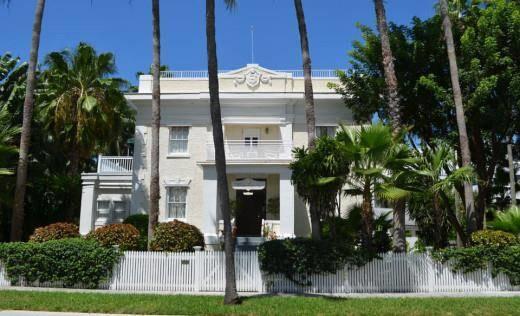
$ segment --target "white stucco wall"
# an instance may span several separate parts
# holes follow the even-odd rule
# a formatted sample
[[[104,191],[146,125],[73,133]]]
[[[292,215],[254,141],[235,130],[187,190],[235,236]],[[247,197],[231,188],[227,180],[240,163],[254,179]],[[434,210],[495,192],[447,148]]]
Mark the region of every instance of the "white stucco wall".
[[[166,216],[166,183],[180,180],[189,182],[187,201],[187,221],[201,228],[205,225],[203,205],[203,170],[206,159],[206,144],[212,141],[209,107],[209,97],[207,93],[207,79],[181,80],[166,79],[161,81],[162,94],[161,109],[162,122],[160,132],[160,183],[161,187],[160,212],[160,221],[168,220]],[[303,93],[303,79],[279,78],[274,76],[268,84],[260,83],[258,87],[251,88],[244,84],[237,84],[233,78],[220,78],[222,117],[224,124],[225,138],[231,140],[243,139],[243,128],[259,128],[263,140],[282,139],[282,130],[292,130],[292,134],[288,136],[295,146],[304,146],[307,142]],[[151,98],[149,87],[149,77],[145,76],[140,79],[140,94],[127,96],[130,103],[137,108],[132,197],[131,213],[144,213],[148,211],[148,200],[150,144]],[[313,80],[315,96],[315,107],[317,125],[337,125],[341,123],[352,124],[352,119],[341,98],[328,88],[327,84],[331,79]],[[189,154],[183,157],[173,157],[168,155],[169,127],[177,125],[189,126]],[[295,210],[294,222],[296,235],[305,236],[310,232],[309,218],[305,206],[295,194],[294,206]],[[278,172],[266,173],[268,181],[267,192],[268,198],[276,196],[280,193],[280,180]],[[230,188],[230,197],[234,199],[234,191]],[[235,175],[231,174],[228,181],[233,180]],[[275,166],[273,170],[280,170],[280,166]],[[347,206],[350,202],[346,201],[342,205]]]

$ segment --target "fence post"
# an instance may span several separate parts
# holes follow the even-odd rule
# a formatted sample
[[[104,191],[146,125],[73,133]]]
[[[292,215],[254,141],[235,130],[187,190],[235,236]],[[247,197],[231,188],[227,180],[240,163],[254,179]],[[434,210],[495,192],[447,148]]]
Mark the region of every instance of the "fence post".
[[[202,248],[203,247],[197,246],[194,247],[195,253],[195,261],[194,259],[195,265],[195,284],[194,289],[197,293],[201,291],[202,269],[203,263],[202,253],[203,255]]]
[[[428,286],[428,292],[434,292],[435,284],[435,275],[434,262],[431,256],[431,252],[429,252],[425,255],[427,259],[427,261],[426,259],[428,270],[427,268]]]

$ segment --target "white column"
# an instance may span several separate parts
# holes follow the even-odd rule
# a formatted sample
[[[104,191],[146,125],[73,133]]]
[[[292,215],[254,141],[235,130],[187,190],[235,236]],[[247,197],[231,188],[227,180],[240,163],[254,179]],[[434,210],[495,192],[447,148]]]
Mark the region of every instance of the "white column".
[[[208,245],[215,245],[219,243],[218,236],[218,227],[217,204],[217,178],[215,166],[205,166],[203,172],[203,209],[204,213],[203,226],[203,231],[205,239],[205,243]]]
[[[294,197],[294,188],[291,182],[291,170],[286,169],[280,172],[280,191],[279,195],[280,205],[280,231],[281,237],[285,238],[294,237],[295,220]]]
[[[85,235],[89,233],[93,228],[95,219],[96,205],[95,196],[96,182],[97,176],[93,175],[82,175],[82,193],[81,202],[80,225],[79,229],[81,235]]]

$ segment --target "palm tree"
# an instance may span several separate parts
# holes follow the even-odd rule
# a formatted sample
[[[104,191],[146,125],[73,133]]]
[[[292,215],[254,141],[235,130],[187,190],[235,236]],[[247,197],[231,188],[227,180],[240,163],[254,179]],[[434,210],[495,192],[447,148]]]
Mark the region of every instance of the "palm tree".
[[[442,25],[444,30],[444,34],[449,62],[451,79],[456,113],[456,119],[458,128],[462,166],[470,168],[471,163],[471,157],[466,126],[462,96],[459,80],[459,76],[451,22],[448,11],[448,5],[447,0],[439,0],[442,20]],[[470,182],[464,182],[464,196],[466,215],[466,229],[468,234],[470,234],[476,230],[477,226],[472,185]]]
[[[313,92],[311,60],[310,55],[308,38],[303,6],[301,0],[294,0],[296,15],[298,23],[303,64],[304,82],[305,108],[307,129],[308,141],[308,146],[311,150],[314,146],[315,134],[315,112]]]
[[[9,175],[13,174],[11,166],[7,164],[11,159],[13,155],[17,153],[17,148],[14,144],[14,138],[19,134],[21,129],[17,126],[13,126],[11,120],[11,115],[8,110],[6,106],[0,103],[0,176],[5,175]]]
[[[368,126],[363,126],[359,129],[346,128],[342,126],[336,138],[344,144],[344,149],[352,162],[350,170],[350,175],[347,179],[347,183],[350,187],[345,193],[351,195],[362,196],[362,215],[363,219],[362,234],[362,242],[366,249],[372,250],[372,242],[374,227],[373,221],[374,217],[373,206],[373,200],[376,196],[386,200],[395,201],[404,199],[411,193],[406,187],[407,181],[401,180],[407,177],[411,167],[415,160],[412,156],[408,147],[404,144],[395,142],[389,127],[381,124],[376,124]]]
[[[53,137],[65,151],[69,162],[67,173],[69,177],[78,177],[81,164],[91,158],[94,151],[99,151],[116,141],[124,128],[127,121],[133,119],[133,113],[128,107],[121,90],[126,84],[125,80],[109,77],[116,72],[114,55],[110,53],[97,54],[94,48],[85,43],[81,43],[73,50],[67,50],[49,53],[44,60],[46,68],[41,75],[43,91],[40,96],[41,102],[38,115],[44,125],[48,130],[53,132]],[[73,208],[69,208],[70,212],[65,215],[68,220],[74,220]]]
[[[451,197],[457,186],[473,179],[473,170],[469,167],[456,168],[455,152],[446,143],[440,143],[434,148],[425,147],[420,155],[419,162],[413,167],[417,176],[417,180],[414,186],[415,190],[413,194],[421,201],[431,198],[431,213],[427,215],[432,219],[432,225],[435,229],[439,229],[444,226],[446,220],[455,230],[462,244],[466,245],[468,240],[463,228],[456,215],[456,211],[452,207]],[[445,246],[442,241],[442,234],[439,230],[434,237],[435,241],[434,245],[437,249]],[[416,210],[423,209],[422,205],[416,208],[410,206],[410,213],[414,218]]]
[[[392,128],[394,135],[398,135],[401,129],[400,106],[400,101],[398,89],[398,83],[394,67],[394,59],[389,39],[388,28],[383,0],[374,0],[378,28],[380,37],[382,52],[382,57],[386,86],[387,87],[388,111]],[[394,203],[393,220],[394,229],[393,232],[393,244],[395,252],[402,252],[406,251],[405,227],[405,201],[397,201]]]
[[[23,113],[23,121],[20,142],[19,157],[17,169],[17,175],[11,222],[11,232],[10,237],[11,241],[20,241],[22,237],[24,218],[24,207],[27,182],[27,178],[28,156],[30,143],[32,116],[33,116],[34,98],[36,83],[36,74],[42,22],[45,5],[45,0],[37,0],[33,25],[31,46],[28,70],[27,73],[27,81]]]
[[[158,222],[160,193],[159,180],[159,133],[161,117],[160,114],[160,70],[161,66],[160,59],[160,13],[159,0],[152,0],[153,30],[153,56],[152,75],[153,79],[152,96],[152,134],[151,157],[150,199],[149,204],[148,242],[148,246],[149,248],[154,234],[154,229]]]
[[[312,239],[317,240],[321,240],[321,219],[330,218],[334,218],[337,207],[337,198],[345,184],[349,169],[350,162],[346,152],[343,149],[341,143],[332,138],[326,136],[317,139],[314,148],[310,150],[304,147],[293,149],[295,160],[289,165],[292,171],[291,180],[299,196],[308,204],[312,202],[315,206],[311,211],[311,219],[312,227],[311,231]]]
[[[211,115],[213,140],[215,149],[215,166],[217,174],[218,198],[219,207],[223,218],[224,224],[225,271],[226,281],[224,301],[225,304],[240,304],[240,299],[237,292],[235,272],[234,243],[234,238],[232,235],[226,167],[226,163],[220,105],[219,92],[218,69],[215,22],[215,0],[206,0],[206,34],[207,44],[208,74],[210,101],[210,111]],[[224,0],[229,10],[234,7],[236,3],[234,0]]]
[[[315,118],[315,109],[313,93],[312,74],[311,62],[307,30],[302,0],[294,0],[294,4],[296,13],[300,38],[303,65],[304,81],[304,92],[305,104],[306,124],[308,140],[308,147],[312,150],[315,145],[314,143],[316,135]],[[318,212],[316,203],[311,199],[309,202],[309,212],[311,215],[311,227],[319,227],[321,223],[313,221],[320,221],[317,217],[312,215]],[[314,235],[314,231],[312,236],[320,236],[318,235]]]

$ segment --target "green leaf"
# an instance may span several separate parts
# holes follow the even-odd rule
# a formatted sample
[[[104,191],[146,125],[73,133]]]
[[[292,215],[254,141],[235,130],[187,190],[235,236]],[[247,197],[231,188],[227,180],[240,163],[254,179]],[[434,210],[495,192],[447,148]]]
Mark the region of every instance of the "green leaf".
[[[86,96],[83,100],[82,102],[82,106],[87,112],[91,112],[97,105],[98,104],[97,99],[91,96]]]

